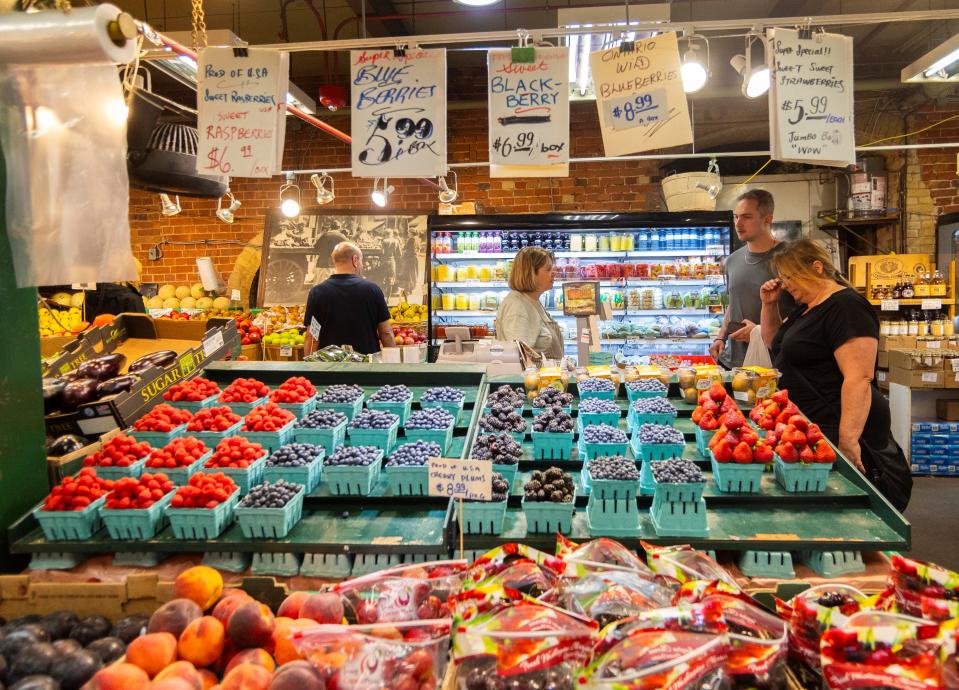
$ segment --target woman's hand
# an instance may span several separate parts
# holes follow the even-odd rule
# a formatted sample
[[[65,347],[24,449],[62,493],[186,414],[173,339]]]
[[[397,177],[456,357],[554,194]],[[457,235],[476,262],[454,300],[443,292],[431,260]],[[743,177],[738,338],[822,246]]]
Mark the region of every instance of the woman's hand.
[[[777,304],[782,294],[783,290],[781,281],[777,279],[773,279],[765,282],[760,289],[760,298],[762,303],[772,305]]]
[[[854,442],[846,442],[840,441],[839,446],[840,451],[865,477],[866,471],[862,462],[861,453],[861,447],[858,441]]]

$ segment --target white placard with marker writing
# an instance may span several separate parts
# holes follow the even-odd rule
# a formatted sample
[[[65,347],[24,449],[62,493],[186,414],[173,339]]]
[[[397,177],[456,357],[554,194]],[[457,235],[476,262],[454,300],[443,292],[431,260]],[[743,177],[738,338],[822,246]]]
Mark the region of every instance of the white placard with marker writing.
[[[840,167],[855,163],[853,68],[853,39],[842,35],[816,32],[804,38],[797,29],[769,29],[767,57],[770,73],[769,111],[770,115],[770,136],[772,156],[775,160],[809,163]]]
[[[455,497],[468,500],[490,501],[492,497],[492,463],[488,461],[470,459],[466,460],[433,457],[428,459],[428,496]]]
[[[604,147],[606,155],[616,156],[693,143],[693,139],[686,96],[682,87],[677,39],[675,33],[664,33],[649,39],[635,41],[633,51],[623,52],[619,46],[590,54],[590,62]]]
[[[446,49],[426,49],[412,48],[405,51],[382,50],[370,51],[365,50],[351,51],[351,144],[352,173],[354,177],[387,177],[408,178],[441,176],[447,172],[446,77]]]
[[[496,49],[488,51],[489,154],[491,177],[548,176],[566,176],[568,172],[569,148],[569,118],[568,47],[545,48],[536,47],[533,63],[513,63],[512,49]]]
[[[281,172],[285,133],[286,95],[288,88],[289,57],[287,53],[269,49],[247,48],[245,52],[226,47],[210,47],[200,51],[197,69],[198,134],[197,171],[204,175],[226,175],[232,177],[268,177]]]

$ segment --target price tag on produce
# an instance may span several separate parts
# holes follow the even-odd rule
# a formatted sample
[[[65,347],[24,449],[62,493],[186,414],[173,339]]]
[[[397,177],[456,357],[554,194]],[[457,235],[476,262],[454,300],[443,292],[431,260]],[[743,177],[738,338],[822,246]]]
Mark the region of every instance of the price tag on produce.
[[[74,290],[96,290],[96,282],[89,282],[87,283],[73,283],[70,287]]]
[[[942,299],[923,299],[921,302],[921,310],[937,310],[942,308]]]
[[[585,345],[589,345],[591,341],[591,335],[589,329],[583,329],[580,334],[580,342]]]
[[[209,337],[203,340],[202,345],[205,357],[209,358],[216,352],[224,346],[224,340],[222,332],[218,331]]]
[[[241,293],[239,289],[232,289],[231,294],[231,301],[237,302],[241,301]]]
[[[314,340],[318,342],[321,328],[315,316],[311,318],[309,326],[309,333]]]
[[[641,340],[639,336],[625,336],[625,344],[630,345],[634,345],[639,344]]]
[[[404,50],[351,50],[351,96],[352,172],[354,177],[387,177],[406,178],[443,176],[447,173],[446,78],[446,49],[411,48]]]
[[[288,53],[266,48],[244,48],[241,52],[231,47],[209,47],[200,51],[197,69],[198,133],[197,172],[207,175],[241,177],[269,177],[280,172],[284,145],[289,65]]]
[[[466,460],[434,457],[428,459],[428,492],[429,496],[454,497],[466,500],[489,501],[492,497],[492,465],[491,461],[475,460]]]
[[[881,302],[881,311],[899,311],[899,301],[891,299],[882,299]]]
[[[292,356],[292,345],[282,345],[280,348],[280,356],[284,357],[288,357]]]

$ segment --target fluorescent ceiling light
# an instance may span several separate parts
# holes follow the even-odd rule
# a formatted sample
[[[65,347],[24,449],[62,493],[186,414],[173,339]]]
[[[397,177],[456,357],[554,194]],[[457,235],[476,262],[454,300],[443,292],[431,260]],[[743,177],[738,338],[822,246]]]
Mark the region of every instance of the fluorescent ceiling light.
[[[906,83],[929,82],[954,82],[959,81],[959,34],[956,34],[906,67],[901,70],[901,82]]]

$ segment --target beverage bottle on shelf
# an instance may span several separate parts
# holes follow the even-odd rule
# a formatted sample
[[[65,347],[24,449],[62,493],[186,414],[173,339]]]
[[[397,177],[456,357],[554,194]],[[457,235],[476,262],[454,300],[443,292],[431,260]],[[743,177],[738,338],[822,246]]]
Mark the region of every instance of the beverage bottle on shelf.
[[[609,250],[615,252],[622,251],[622,236],[618,232],[614,232],[610,234],[609,241]]]
[[[891,291],[891,297],[889,298],[896,300],[901,299],[902,295],[902,288],[901,279],[897,279],[896,283],[893,287]]]
[[[502,246],[502,238],[500,232],[494,232],[493,235],[493,245],[492,252],[499,253],[503,251]]]
[[[919,298],[929,297],[929,274],[925,272],[918,272],[916,275],[914,284],[915,292],[915,296]]]
[[[907,276],[904,281],[902,289],[902,299],[911,299],[915,297],[915,290],[911,278]]]
[[[918,316],[916,310],[912,310],[909,320],[909,330],[908,335],[913,336],[919,336],[919,321]]]
[[[601,233],[598,237],[598,241],[597,245],[600,252],[609,252],[611,248],[610,243],[610,238],[609,233]]]
[[[683,249],[688,251],[696,249],[696,228],[686,227],[683,232]]]
[[[568,235],[567,236],[569,243],[568,251],[572,252],[579,252],[583,251],[583,234],[573,232]]]
[[[936,270],[933,275],[930,291],[930,296],[942,297],[947,295],[947,287],[944,275],[940,270]]]
[[[936,312],[930,323],[930,335],[938,337],[944,335],[944,324],[941,312]]]
[[[724,250],[724,251],[728,250],[730,242],[730,231],[727,226],[723,226],[720,231],[720,248]]]
[[[631,232],[624,233],[623,240],[624,244],[623,249],[626,251],[633,251],[635,248],[635,234]]]
[[[955,333],[955,327],[953,319],[948,314],[948,312],[943,311],[943,335],[948,337],[952,337]]]

